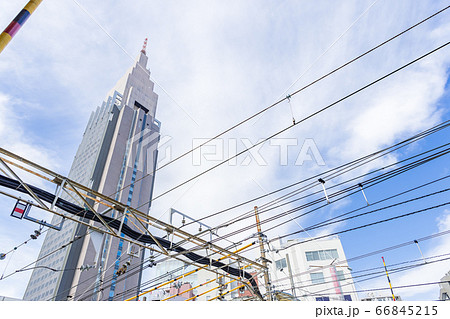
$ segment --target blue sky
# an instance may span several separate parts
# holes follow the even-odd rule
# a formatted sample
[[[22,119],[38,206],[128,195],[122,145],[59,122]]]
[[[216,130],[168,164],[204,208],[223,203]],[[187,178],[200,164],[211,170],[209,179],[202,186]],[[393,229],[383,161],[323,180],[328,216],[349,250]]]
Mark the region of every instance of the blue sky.
[[[148,37],[149,65],[159,98],[157,117],[162,123],[162,136],[171,140],[162,150],[175,156],[191,149],[194,139],[211,137],[417,22],[446,6],[446,1],[284,1],[189,1],[134,1],[132,5],[116,1],[44,1],[0,57],[0,146],[63,174],[67,174],[90,114],[129,67],[141,48],[144,39]],[[171,206],[198,218],[336,166],[390,145],[449,118],[449,49],[445,48],[422,61],[282,134],[280,138],[295,139],[298,145],[290,148],[288,165],[280,165],[278,149],[266,144],[259,150],[267,165],[259,165],[254,159],[247,165],[241,165],[246,156],[239,157],[236,165],[225,165],[152,203],[152,214],[167,221]],[[446,42],[450,33],[449,11],[440,15],[291,99],[294,117],[299,119],[330,103]],[[347,258],[450,228],[450,210],[440,209],[433,212],[341,235]],[[224,146],[234,139],[239,150],[244,148],[243,138],[254,143],[293,123],[289,106],[286,102],[223,137]],[[366,192],[369,200],[383,197],[403,189],[449,173],[448,159],[443,158]],[[210,160],[196,167],[189,156],[157,172],[155,196],[219,162]],[[36,226],[10,217],[13,201],[0,197],[3,208],[0,226],[0,251],[6,251],[25,240]],[[428,266],[427,278],[418,278],[415,271],[391,275],[394,285],[416,283],[422,280],[437,281],[450,269],[450,263],[444,262],[436,266]],[[297,167],[294,163],[306,138],[313,140],[326,165],[320,167],[313,161]],[[35,259],[39,248],[39,240],[17,250],[7,267],[6,274]],[[0,283],[0,295],[22,298],[28,274],[20,273]],[[361,197],[355,196],[345,202],[300,221],[302,227],[361,204]],[[397,153],[390,160],[401,159],[416,151],[424,150],[448,142],[448,134],[444,131],[420,143],[413,149]],[[384,255],[388,264],[420,258],[417,247],[410,246]],[[0,26],[6,26],[27,1],[0,3]],[[430,288],[398,291],[401,296],[408,300],[436,299],[438,290],[436,285]],[[442,254],[450,240],[443,237],[419,244],[425,255]],[[351,264],[354,270],[381,266],[381,256],[377,255]],[[365,289],[386,285],[385,278],[361,284],[356,288]],[[372,221],[373,216],[333,228],[338,230]],[[294,231],[299,225],[291,223],[273,233],[274,236]],[[408,206],[412,210],[445,200],[441,198]],[[392,216],[402,212],[392,209],[379,216]],[[251,204],[233,213],[242,213],[255,206]],[[220,217],[208,222],[215,225],[224,220]],[[370,169],[385,165],[388,161],[380,161]],[[110,35],[106,34],[89,15],[93,17]],[[233,150],[224,148],[224,158]],[[449,186],[444,181],[435,188]],[[4,272],[4,260],[0,266],[0,272]]]

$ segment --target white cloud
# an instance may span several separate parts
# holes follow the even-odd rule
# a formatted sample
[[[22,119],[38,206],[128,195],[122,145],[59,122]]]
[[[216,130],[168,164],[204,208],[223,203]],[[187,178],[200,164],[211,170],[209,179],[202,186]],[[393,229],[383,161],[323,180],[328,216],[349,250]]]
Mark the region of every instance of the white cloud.
[[[27,128],[26,124],[28,120],[26,117],[27,113],[18,113],[14,111],[20,108],[20,102],[7,95],[0,93],[0,112],[2,115],[0,118],[0,143],[1,147],[17,155],[33,161],[38,164],[51,169],[58,170],[58,158],[55,153],[36,142],[37,138],[26,132]],[[34,182],[43,183],[39,179],[29,176]],[[19,170],[12,168],[19,174]]]
[[[442,215],[442,216],[438,218],[438,226],[439,232],[442,232],[450,229],[450,210],[445,210]]]

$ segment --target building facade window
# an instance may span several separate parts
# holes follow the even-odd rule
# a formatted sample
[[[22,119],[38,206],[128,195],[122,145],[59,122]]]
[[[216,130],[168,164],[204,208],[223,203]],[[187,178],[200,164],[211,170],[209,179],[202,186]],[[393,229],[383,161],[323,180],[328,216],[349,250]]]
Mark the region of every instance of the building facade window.
[[[345,280],[345,276],[344,271],[340,270],[339,270],[337,271],[336,272],[336,276],[338,281],[342,281]]]
[[[326,260],[339,258],[339,256],[337,252],[337,249],[327,249],[329,250],[309,251],[305,252],[307,261]]]
[[[281,259],[276,261],[275,262],[277,271],[278,270],[282,270],[287,267],[286,259],[284,258]]]
[[[316,301],[330,301],[329,297],[316,297]]]
[[[324,276],[322,272],[318,272],[320,273],[310,273],[310,276],[312,284],[315,284],[324,283]]]

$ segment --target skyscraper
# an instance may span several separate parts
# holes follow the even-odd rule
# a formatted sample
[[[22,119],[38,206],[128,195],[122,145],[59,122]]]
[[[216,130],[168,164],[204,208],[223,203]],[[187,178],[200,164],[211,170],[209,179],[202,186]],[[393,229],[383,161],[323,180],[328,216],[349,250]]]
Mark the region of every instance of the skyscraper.
[[[155,117],[158,96],[153,92],[154,84],[150,79],[150,72],[147,68],[148,59],[144,46],[135,63],[110,92],[103,104],[92,113],[70,170],[68,177],[77,182],[143,212],[149,212],[154,184],[154,174],[157,158],[157,146],[160,136],[160,123]],[[49,230],[45,239],[24,296],[24,300],[123,300],[139,291],[144,253],[121,239],[89,230],[86,226],[73,222],[66,221],[60,231]],[[118,276],[121,268],[126,263],[134,270]],[[55,216],[51,224],[59,224],[60,216]],[[109,211],[107,216],[118,217],[116,211]],[[73,202],[69,193],[62,198]],[[122,218],[125,223],[129,222],[125,214]]]

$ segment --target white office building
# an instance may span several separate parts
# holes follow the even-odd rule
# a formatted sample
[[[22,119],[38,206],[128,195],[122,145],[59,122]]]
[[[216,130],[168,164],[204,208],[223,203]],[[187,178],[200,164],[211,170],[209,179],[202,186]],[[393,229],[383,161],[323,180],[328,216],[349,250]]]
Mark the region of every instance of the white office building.
[[[351,274],[351,270],[347,264],[345,254],[340,239],[336,237],[330,239],[307,241],[308,239],[304,243],[302,239],[295,239],[284,242],[278,241],[271,245],[267,257],[271,261],[270,266],[270,273],[271,285],[274,292],[288,293],[298,300],[311,301],[319,301],[342,300],[353,301],[358,299]]]

